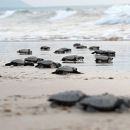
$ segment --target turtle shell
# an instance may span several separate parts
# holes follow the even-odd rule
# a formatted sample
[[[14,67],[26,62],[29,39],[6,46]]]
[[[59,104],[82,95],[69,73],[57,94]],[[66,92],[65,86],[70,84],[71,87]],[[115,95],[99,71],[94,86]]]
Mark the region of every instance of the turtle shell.
[[[89,47],[89,50],[91,50],[95,51],[100,49],[100,47],[98,46],[93,46]]]
[[[52,73],[55,74],[63,74],[74,73],[77,74],[75,73],[79,74],[81,73],[77,71],[77,68],[68,66],[63,66],[58,68],[57,68],[55,72]]]
[[[46,51],[49,51],[50,49],[51,48],[47,46],[43,46],[39,49]]]
[[[38,68],[57,68],[61,66],[61,64],[60,63],[56,63],[50,60],[45,60],[43,61],[39,61],[37,65],[35,66]]]
[[[99,111],[112,111],[116,110],[119,106],[119,99],[115,96],[107,94],[105,95],[91,96],[83,99],[80,103],[87,111],[87,107],[90,107],[95,109]]]
[[[57,94],[51,95],[48,100],[51,102],[52,102],[59,105],[69,106],[73,106],[74,105],[86,96],[85,94],[80,91],[65,91],[67,92],[62,92]]]
[[[32,56],[30,57],[25,58],[25,61],[36,63],[39,61],[41,61],[45,59],[38,58],[34,56]]]
[[[88,46],[81,45],[80,46],[76,46],[77,49],[86,49],[87,47]]]
[[[61,48],[57,50],[53,53],[59,54],[63,54],[66,53],[71,52],[71,49],[67,48]]]
[[[20,59],[15,59],[17,60],[14,60],[9,63],[5,64],[5,66],[12,66],[10,65],[17,66],[23,66],[24,65],[24,61]]]
[[[31,53],[33,52],[29,49],[20,49],[22,50],[18,50],[17,53],[29,55],[33,54]]]
[[[84,59],[84,57],[83,56],[71,55],[69,56],[64,57],[63,56],[62,61],[79,61]]]
[[[80,43],[77,43],[73,44],[73,47],[76,47],[82,45]]]
[[[115,51],[107,50],[97,50],[91,53],[94,54],[99,54],[109,56],[113,56],[114,57],[116,52]]]

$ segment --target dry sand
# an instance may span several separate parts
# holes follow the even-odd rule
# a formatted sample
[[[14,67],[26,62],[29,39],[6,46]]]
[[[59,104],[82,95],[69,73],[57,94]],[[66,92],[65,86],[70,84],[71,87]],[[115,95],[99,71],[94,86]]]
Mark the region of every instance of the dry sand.
[[[7,79],[1,78],[0,83],[0,129],[3,130],[124,130],[129,130],[130,126],[129,120],[130,114],[129,112],[119,113],[88,113],[76,108],[51,108],[49,103],[47,100],[51,94],[68,90],[81,90],[88,94],[99,94],[107,92],[117,95],[125,95],[130,96],[130,84],[129,79],[101,79],[103,78],[95,79],[90,79],[86,80],[82,79],[69,79],[71,78],[64,79],[63,76],[60,80],[52,79],[32,79],[34,80],[28,79]]]

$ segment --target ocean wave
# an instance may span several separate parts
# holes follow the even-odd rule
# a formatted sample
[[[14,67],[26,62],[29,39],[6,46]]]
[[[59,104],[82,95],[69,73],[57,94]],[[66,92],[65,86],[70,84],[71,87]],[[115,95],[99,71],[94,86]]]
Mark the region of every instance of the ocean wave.
[[[73,8],[75,9],[67,8],[55,8],[51,9],[47,8],[49,9],[26,9],[10,10],[0,10],[0,19],[5,19],[6,17],[6,20],[14,19],[14,23],[16,20],[16,22],[20,20],[20,17],[23,21],[25,17],[25,20],[29,19],[27,20],[31,21],[32,19],[32,18],[36,20],[36,21],[40,19],[42,21],[46,20],[49,21],[53,22],[54,20],[54,22],[58,20],[62,20],[68,18],[68,17],[72,17],[74,16],[78,18],[79,17],[85,19],[83,18],[87,17],[85,18],[94,16],[99,15],[100,15],[101,11],[100,9],[95,11],[95,8]]]
[[[108,9],[103,13],[106,15],[95,23],[101,25],[108,24],[130,24],[130,5],[115,5],[117,6],[113,6]]]
[[[8,10],[4,12],[0,15],[0,19],[3,19],[13,15],[16,11],[14,10]]]
[[[26,17],[24,16],[29,15],[35,15],[33,14],[34,12],[30,10],[8,10],[4,11],[0,11],[0,19],[6,19],[4,18],[8,19],[12,18],[10,19],[14,18],[12,17],[16,18],[20,16]],[[17,19],[16,20],[17,22]]]
[[[76,10],[66,9],[60,9],[48,10],[29,9],[20,9],[22,10],[18,9],[20,10],[12,10],[0,11],[0,18],[1,20],[6,18],[6,20],[14,19],[14,23],[15,21],[17,25],[17,22],[21,19],[27,21],[27,20],[30,21],[30,22],[35,20],[36,21],[42,20],[41,21],[41,22],[45,20],[52,21],[52,22],[58,20],[62,20],[66,18],[70,17],[77,13],[77,11]]]
[[[16,41],[14,40],[22,41],[35,40],[33,41],[46,40],[99,40],[130,40],[130,24],[125,24],[125,23],[129,23],[130,17],[130,6],[128,5],[124,5],[120,6],[114,6],[106,10],[106,9],[101,7],[91,8],[66,8],[53,8],[55,9],[50,8],[46,9],[30,9],[6,10],[0,10],[0,41]],[[105,13],[105,15],[102,19],[98,20],[100,17],[104,15]],[[123,25],[117,24],[118,23],[124,23]],[[102,24],[106,24],[105,26],[101,26]],[[102,13],[105,12],[104,14]]]
[[[69,17],[77,13],[76,12],[76,11],[69,9],[65,9],[67,10],[60,10],[56,11],[56,12],[55,16],[52,17],[48,20],[50,21],[61,20]]]

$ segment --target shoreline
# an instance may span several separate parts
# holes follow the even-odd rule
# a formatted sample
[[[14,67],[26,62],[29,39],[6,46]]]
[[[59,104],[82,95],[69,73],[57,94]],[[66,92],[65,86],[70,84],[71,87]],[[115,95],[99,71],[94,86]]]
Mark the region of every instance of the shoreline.
[[[63,39],[65,40],[61,39],[55,40],[56,39],[49,40],[51,39],[48,39],[44,40],[24,40],[26,41],[22,40],[24,41],[19,40],[21,41],[17,40],[9,40],[5,41],[4,39],[4,41],[0,41],[0,43],[3,42],[28,42],[26,43],[31,42],[52,42],[50,41],[55,42],[61,42],[59,41],[63,42],[61,41],[65,42],[63,41],[70,42],[77,42],[75,41],[84,42],[129,42],[130,40],[130,39],[126,40],[122,39],[124,40],[84,40],[86,39],[78,40],[75,39],[73,40],[67,39],[69,40]]]

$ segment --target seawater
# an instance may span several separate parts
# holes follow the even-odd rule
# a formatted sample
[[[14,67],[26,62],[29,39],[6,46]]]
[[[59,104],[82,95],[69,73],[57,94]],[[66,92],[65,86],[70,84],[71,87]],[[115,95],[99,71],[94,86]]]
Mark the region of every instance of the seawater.
[[[112,6],[107,6],[75,7],[56,7],[40,8],[12,9],[0,9],[0,41],[34,41],[55,40],[89,40],[93,41],[106,40],[114,39],[119,40],[130,40],[130,5],[114,5]]]

